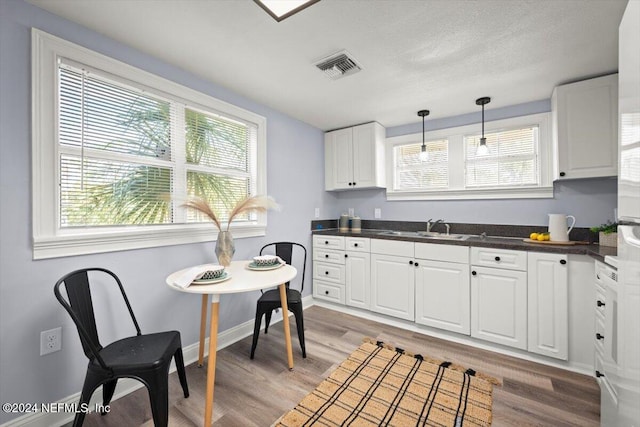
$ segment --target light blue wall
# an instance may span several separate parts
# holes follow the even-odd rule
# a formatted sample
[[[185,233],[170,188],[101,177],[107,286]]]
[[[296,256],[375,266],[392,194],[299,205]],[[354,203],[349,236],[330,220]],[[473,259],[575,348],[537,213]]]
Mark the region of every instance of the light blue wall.
[[[30,45],[30,29],[34,27],[267,117],[268,161],[268,192],[284,209],[269,213],[266,238],[238,239],[236,259],[245,259],[255,254],[265,241],[294,240],[311,247],[309,228],[315,207],[320,207],[322,216],[329,216],[327,207],[335,197],[324,191],[323,134],[320,130],[235,94],[220,86],[196,77],[188,73],[19,0],[0,0],[0,402],[54,402],[78,392],[82,384],[86,362],[75,329],[53,294],[53,285],[60,276],[74,269],[99,265],[113,270],[123,280],[143,332],[173,329],[181,331],[184,346],[198,341],[200,298],[172,291],[163,282],[170,272],[196,264],[214,261],[214,243],[186,245],[36,261],[32,260],[31,230]],[[253,318],[258,291],[244,295],[223,296],[220,309],[220,332]],[[63,325],[63,351],[39,357],[39,331]],[[131,333],[131,329],[120,327],[101,330],[100,334],[107,342],[121,333]],[[117,318],[118,308],[111,307],[98,315],[102,318]],[[0,424],[16,416],[1,412]],[[309,275],[305,295],[311,292]]]
[[[333,218],[347,212],[349,208],[355,208],[355,214],[365,219],[374,219],[374,208],[381,208],[382,220],[395,220],[426,221],[431,218],[454,223],[503,224],[547,226],[549,213],[562,213],[574,215],[576,219],[576,226],[583,227],[598,225],[614,218],[614,209],[617,205],[617,180],[613,178],[565,181],[554,183],[554,199],[462,200],[440,201],[387,201],[385,190],[367,190],[336,192],[336,203],[332,205]],[[486,122],[531,114],[547,112],[551,110],[550,100],[543,100],[508,107],[485,111]],[[427,121],[425,125],[426,131],[481,123],[481,112]],[[387,137],[391,137],[422,132],[422,122],[418,120],[414,123],[390,128],[386,132]]]
[[[321,208],[321,218],[334,218],[352,206],[362,218],[372,219],[374,207],[382,208],[382,219],[416,221],[437,218],[460,222],[545,225],[548,212],[565,212],[577,216],[579,226],[595,225],[612,218],[616,200],[616,181],[612,179],[578,181],[555,184],[555,199],[527,200],[405,202],[386,202],[384,191],[376,190],[330,193],[324,191],[323,132],[188,73],[19,0],[0,0],[0,402],[53,402],[80,391],[86,363],[75,330],[53,295],[52,288],[57,278],[74,269],[91,266],[102,266],[113,270],[123,279],[143,331],[177,329],[182,332],[184,346],[197,342],[199,299],[170,290],[163,284],[167,274],[184,267],[213,260],[213,243],[186,245],[48,260],[32,261],[31,234],[30,27],[37,28],[267,117],[268,123],[268,191],[283,207],[282,211],[269,213],[269,225],[266,238],[236,240],[237,258],[249,258],[265,241],[294,240],[310,246],[309,224],[315,207]],[[220,331],[225,330],[253,318],[257,293],[222,298]],[[39,357],[39,332],[59,325],[63,325],[63,351]],[[549,100],[487,111],[487,119],[492,120],[550,110]],[[479,113],[428,121],[428,130],[479,122]],[[422,124],[417,122],[388,129],[387,137],[419,132]],[[99,331],[106,341],[128,331],[119,327]],[[107,319],[117,317],[118,307],[107,307],[98,317]],[[0,424],[15,416],[0,413]]]

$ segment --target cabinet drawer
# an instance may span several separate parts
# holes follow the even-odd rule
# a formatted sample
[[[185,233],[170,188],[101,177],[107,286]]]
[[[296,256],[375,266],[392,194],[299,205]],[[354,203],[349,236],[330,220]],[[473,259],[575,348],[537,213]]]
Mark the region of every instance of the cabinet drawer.
[[[344,236],[321,236],[315,235],[313,241],[314,248],[323,248],[340,250],[344,250]]]
[[[513,270],[526,271],[527,269],[527,252],[522,251],[506,250],[489,248],[471,247],[471,264],[478,266],[482,266]]]
[[[420,259],[467,264],[469,263],[469,247],[465,246],[460,246],[436,244],[415,243],[415,258]]]
[[[344,284],[344,277],[345,269],[344,265],[332,264],[323,262],[319,262],[315,261],[313,265],[314,275],[314,279],[322,280],[339,284]]]
[[[341,304],[345,304],[344,287],[334,284],[324,282],[320,281],[314,281],[314,297],[317,298],[322,299]]]
[[[314,256],[314,261],[326,262],[328,263],[345,264],[345,255],[343,251],[332,250],[321,248],[314,248],[313,252]]]
[[[390,240],[371,239],[371,253],[375,253],[379,254],[397,256],[412,258],[414,257],[414,243],[410,242]]]
[[[347,251],[362,252],[370,252],[370,238],[350,237],[346,237],[345,242],[345,246]]]

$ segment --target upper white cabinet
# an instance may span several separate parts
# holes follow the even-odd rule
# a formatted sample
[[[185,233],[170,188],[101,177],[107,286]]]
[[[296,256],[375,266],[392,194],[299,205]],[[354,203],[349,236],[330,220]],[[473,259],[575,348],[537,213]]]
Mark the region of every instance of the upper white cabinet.
[[[326,191],[337,190],[371,188],[376,187],[385,188],[384,144],[385,138],[385,128],[378,123],[373,122],[325,133],[325,187]]]
[[[528,252],[528,351],[564,360],[568,360],[568,275],[567,254],[560,254]]]
[[[553,138],[556,160],[554,166],[554,179],[567,179],[617,176],[618,106],[618,74],[605,76],[556,87],[553,92],[552,97],[553,127],[554,127]]]

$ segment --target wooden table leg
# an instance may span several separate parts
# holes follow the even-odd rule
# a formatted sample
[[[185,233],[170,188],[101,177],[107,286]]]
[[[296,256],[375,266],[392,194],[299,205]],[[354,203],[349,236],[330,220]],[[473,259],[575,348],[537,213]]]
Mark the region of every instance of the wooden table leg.
[[[217,351],[217,339],[219,312],[219,295],[212,295],[210,331],[207,373],[205,406],[204,427],[210,427],[212,422],[213,410],[214,389]]]
[[[203,367],[204,351],[205,341],[207,313],[208,305],[208,300],[209,296],[207,294],[203,294],[202,297],[201,315],[200,336],[199,346],[198,367]]]
[[[288,313],[288,305],[286,291],[286,285],[282,283],[279,287],[280,292],[281,304],[283,312],[283,320],[285,340],[286,346],[288,365],[289,369],[292,370],[294,366],[293,361],[292,348],[289,319]]]

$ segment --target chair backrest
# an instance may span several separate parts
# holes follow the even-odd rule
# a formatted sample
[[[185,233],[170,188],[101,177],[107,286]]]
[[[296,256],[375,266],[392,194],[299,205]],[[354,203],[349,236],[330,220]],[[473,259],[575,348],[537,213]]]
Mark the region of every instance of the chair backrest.
[[[93,271],[105,273],[112,277],[119,288],[136,329],[138,335],[142,334],[129,302],[121,282],[115,274],[108,270],[101,268],[87,268],[74,271],[64,276],[58,280],[54,287],[54,293],[57,299],[70,315],[74,322],[78,330],[85,355],[90,359],[97,359],[104,369],[108,369],[98,352],[103,348],[99,341],[95,318],[93,303],[90,290],[88,273]],[[60,290],[63,284],[69,300],[65,299]]]
[[[270,249],[275,248],[275,254],[288,264],[292,265],[294,250],[294,248],[298,247],[303,256],[303,264],[301,280],[301,285],[300,292],[302,292],[304,288],[304,281],[306,269],[306,265],[307,253],[306,248],[302,245],[298,243],[292,242],[275,242],[266,245],[262,247],[260,251],[260,255],[262,255],[266,248]],[[287,289],[290,284],[289,282],[286,283]]]

